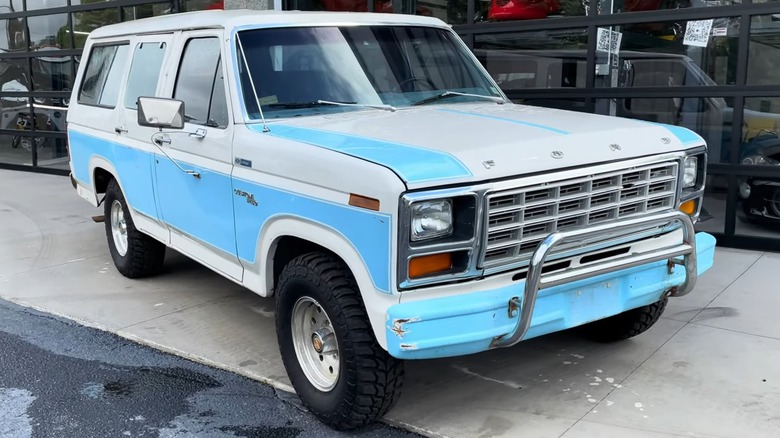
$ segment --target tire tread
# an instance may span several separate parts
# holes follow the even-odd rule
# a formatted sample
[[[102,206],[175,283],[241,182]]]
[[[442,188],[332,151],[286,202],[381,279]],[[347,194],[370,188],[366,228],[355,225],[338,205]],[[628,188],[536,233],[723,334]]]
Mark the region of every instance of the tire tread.
[[[364,426],[385,415],[393,406],[400,395],[404,374],[403,362],[390,356],[375,340],[357,285],[349,270],[340,260],[329,254],[323,253],[310,253],[295,258],[285,268],[280,278],[278,290],[284,290],[286,282],[293,278],[302,278],[312,282],[319,289],[327,292],[335,303],[336,315],[332,315],[331,322],[335,325],[340,323],[339,332],[345,334],[349,341],[342,343],[344,349],[342,356],[346,363],[354,365],[357,371],[347,390],[346,401],[333,412],[325,414],[315,412],[322,421],[338,430],[349,430]],[[351,367],[345,366],[343,370]]]
[[[116,180],[112,178],[109,182],[106,189],[105,210],[106,232],[111,253],[118,271],[124,276],[130,278],[139,278],[151,276],[160,272],[163,266],[166,248],[164,244],[141,232],[135,227],[123,194]],[[110,214],[111,205],[114,199],[119,200],[122,204],[127,226],[128,248],[124,257],[120,256],[116,251],[111,233]]]
[[[589,338],[601,342],[611,342],[625,340],[641,334],[650,328],[659,320],[665,309],[669,299],[665,298],[652,304],[629,310],[614,316],[590,323],[583,326],[581,328]]]

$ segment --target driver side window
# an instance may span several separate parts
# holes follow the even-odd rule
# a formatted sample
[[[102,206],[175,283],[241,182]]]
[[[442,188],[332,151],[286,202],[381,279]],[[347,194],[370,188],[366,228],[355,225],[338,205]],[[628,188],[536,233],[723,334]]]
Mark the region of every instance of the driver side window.
[[[221,62],[220,46],[218,38],[214,37],[191,38],[185,46],[174,90],[173,98],[184,101],[185,121],[189,123],[218,128],[226,128],[228,123],[228,111]]]

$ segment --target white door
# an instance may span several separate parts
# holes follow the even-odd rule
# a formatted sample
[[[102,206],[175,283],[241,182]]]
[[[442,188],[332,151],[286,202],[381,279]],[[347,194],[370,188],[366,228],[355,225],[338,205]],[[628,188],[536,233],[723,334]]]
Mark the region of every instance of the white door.
[[[123,145],[130,146],[127,150],[128,157],[117,157],[116,159],[129,163],[138,168],[134,175],[142,178],[126,185],[148,185],[151,189],[154,185],[154,156],[157,149],[149,139],[158,129],[139,126],[137,122],[137,97],[142,96],[160,96],[164,86],[163,65],[172,52],[172,34],[162,34],[137,37],[130,41],[131,63],[123,96],[116,105],[118,109],[118,121],[113,129]],[[141,209],[136,208],[134,218],[136,227],[164,242],[169,242],[168,230],[162,225],[159,208],[156,198],[152,198],[154,190],[150,190],[148,203]]]
[[[185,125],[183,131],[162,134],[165,138],[155,159],[157,193],[161,215],[171,234],[171,245],[207,265],[237,280],[241,281],[243,270],[237,258],[233,208],[233,194],[230,176],[232,168],[231,145],[233,130],[225,88],[220,39],[216,32],[191,32],[183,40],[181,53],[175,78],[169,78],[170,97],[184,101]]]

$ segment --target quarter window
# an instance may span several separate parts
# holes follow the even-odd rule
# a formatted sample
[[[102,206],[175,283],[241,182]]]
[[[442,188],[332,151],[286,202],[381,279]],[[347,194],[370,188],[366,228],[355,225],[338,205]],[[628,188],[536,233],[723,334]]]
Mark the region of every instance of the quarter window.
[[[219,40],[215,37],[191,39],[187,42],[179,69],[173,97],[184,102],[185,114],[185,121],[189,123],[221,128],[226,127],[228,122],[227,105],[222,71]]]
[[[166,47],[166,44],[162,42],[144,42],[137,45],[134,53],[129,75],[127,88],[125,93],[124,106],[130,109],[136,109],[138,96],[154,96],[156,91]]]
[[[117,102],[121,83],[120,79],[126,65],[128,45],[123,45],[98,46],[92,49],[78,98],[79,103],[114,108]]]

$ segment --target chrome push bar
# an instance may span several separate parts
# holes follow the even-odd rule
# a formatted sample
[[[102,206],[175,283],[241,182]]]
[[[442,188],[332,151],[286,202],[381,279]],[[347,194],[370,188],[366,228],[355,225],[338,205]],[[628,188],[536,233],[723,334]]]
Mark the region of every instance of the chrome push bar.
[[[508,347],[515,345],[521,341],[529,329],[538,292],[543,289],[591,277],[634,267],[662,260],[669,260],[670,271],[677,264],[685,267],[685,279],[682,284],[667,291],[668,296],[681,296],[690,292],[695,285],[697,277],[697,268],[695,234],[693,223],[689,216],[679,211],[671,211],[642,217],[623,220],[570,231],[553,232],[538,244],[531,257],[522,298],[514,297],[509,300],[508,311],[511,319],[519,314],[518,321],[513,332],[497,337],[491,342],[491,348]],[[642,231],[654,227],[661,227],[670,225],[677,221],[682,225],[683,237],[682,243],[674,246],[661,248],[642,253],[634,253],[602,262],[542,276],[542,270],[548,256],[557,245],[563,242],[576,243],[600,237],[613,236],[622,232]],[[682,261],[676,258],[683,255]]]

